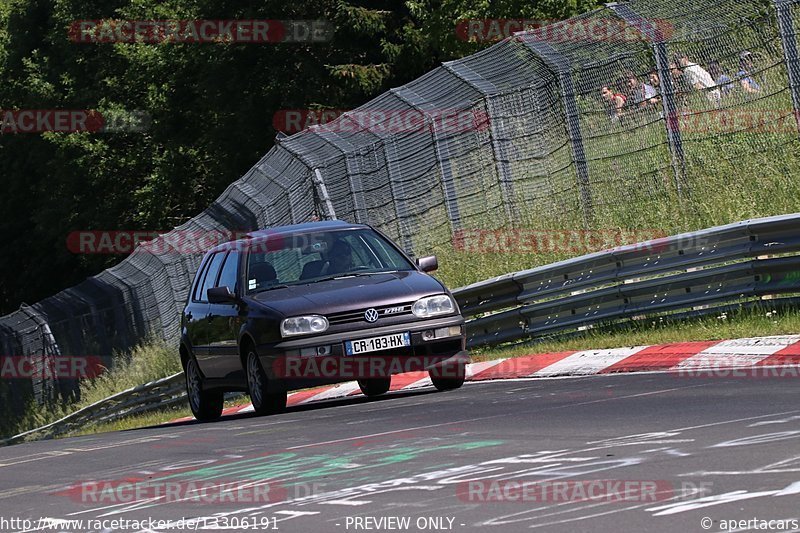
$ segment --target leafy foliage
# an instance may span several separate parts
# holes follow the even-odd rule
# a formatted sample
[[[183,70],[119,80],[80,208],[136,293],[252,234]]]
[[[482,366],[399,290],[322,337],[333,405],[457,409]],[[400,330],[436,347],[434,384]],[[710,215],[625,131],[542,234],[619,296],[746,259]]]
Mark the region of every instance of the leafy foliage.
[[[325,0],[292,3],[275,0],[1,0],[0,11],[0,109],[98,109],[104,116],[121,115],[138,110],[150,118],[146,131],[106,133],[56,133],[5,135],[0,136],[0,174],[3,178],[0,254],[0,312],[10,312],[24,300],[30,304],[117,262],[120,257],[72,255],[66,248],[66,236],[73,230],[168,230],[202,210],[231,182],[238,178],[270,148],[275,136],[271,116],[280,109],[353,108],[391,87],[410,81],[442,62],[474,51],[488,44],[459,41],[454,25],[465,17],[565,17],[594,6],[594,0],[546,1],[534,5],[518,0],[473,3],[465,0],[356,2]],[[135,43],[74,43],[67,33],[73,21],[105,19],[254,19],[325,19],[336,27],[330,42],[263,44],[227,43]]]

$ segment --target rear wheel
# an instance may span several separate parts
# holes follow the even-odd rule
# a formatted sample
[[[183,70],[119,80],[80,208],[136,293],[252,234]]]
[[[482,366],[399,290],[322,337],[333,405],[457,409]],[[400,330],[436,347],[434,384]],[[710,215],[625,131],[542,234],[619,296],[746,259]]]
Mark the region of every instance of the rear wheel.
[[[357,380],[359,386],[363,394],[368,397],[378,396],[387,393],[391,386],[391,377],[386,377],[384,378],[379,378],[363,379]]]
[[[269,393],[267,387],[268,380],[255,350],[251,348],[248,351],[246,361],[246,371],[249,395],[254,409],[257,414],[262,415],[279,413],[285,410],[287,402],[287,392]]]
[[[440,391],[444,391],[456,389],[461,387],[465,381],[466,367],[464,363],[457,363],[434,368],[429,371],[430,378],[435,388]]]
[[[221,416],[223,408],[223,393],[220,391],[203,391],[202,385],[203,379],[196,361],[191,356],[186,364],[185,373],[187,393],[191,410],[196,419],[202,421],[207,421],[216,419]]]

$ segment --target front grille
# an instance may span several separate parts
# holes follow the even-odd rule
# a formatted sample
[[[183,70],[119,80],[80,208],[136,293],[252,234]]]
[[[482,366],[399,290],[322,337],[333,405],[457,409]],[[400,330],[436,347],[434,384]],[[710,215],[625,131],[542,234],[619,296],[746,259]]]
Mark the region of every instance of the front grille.
[[[411,315],[411,308],[414,302],[408,302],[373,308],[378,311],[379,319],[374,324],[380,324],[381,320],[385,318],[392,318],[407,315]],[[368,308],[361,309],[332,314],[327,316],[330,325],[338,325],[356,322],[366,322],[364,315]]]

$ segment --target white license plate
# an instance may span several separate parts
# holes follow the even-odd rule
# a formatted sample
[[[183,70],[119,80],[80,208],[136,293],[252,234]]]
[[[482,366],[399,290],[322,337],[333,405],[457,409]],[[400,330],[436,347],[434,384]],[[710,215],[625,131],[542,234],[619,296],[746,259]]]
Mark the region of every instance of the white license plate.
[[[345,342],[346,355],[352,355],[390,349],[410,346],[410,335],[408,332],[400,333]]]

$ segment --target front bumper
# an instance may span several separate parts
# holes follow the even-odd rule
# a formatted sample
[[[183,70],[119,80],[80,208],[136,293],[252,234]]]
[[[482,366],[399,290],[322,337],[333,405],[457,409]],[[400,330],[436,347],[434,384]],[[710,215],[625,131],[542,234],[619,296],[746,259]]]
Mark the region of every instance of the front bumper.
[[[361,379],[379,378],[401,373],[436,369],[451,365],[459,368],[469,360],[465,347],[466,340],[463,317],[456,315],[447,317],[326,334],[305,338],[284,340],[279,343],[259,346],[258,351],[263,367],[268,375],[269,387],[274,390],[290,390],[317,385]],[[345,342],[409,332],[410,346],[376,351],[355,355],[346,355]],[[431,338],[431,332],[447,333],[443,337]]]

